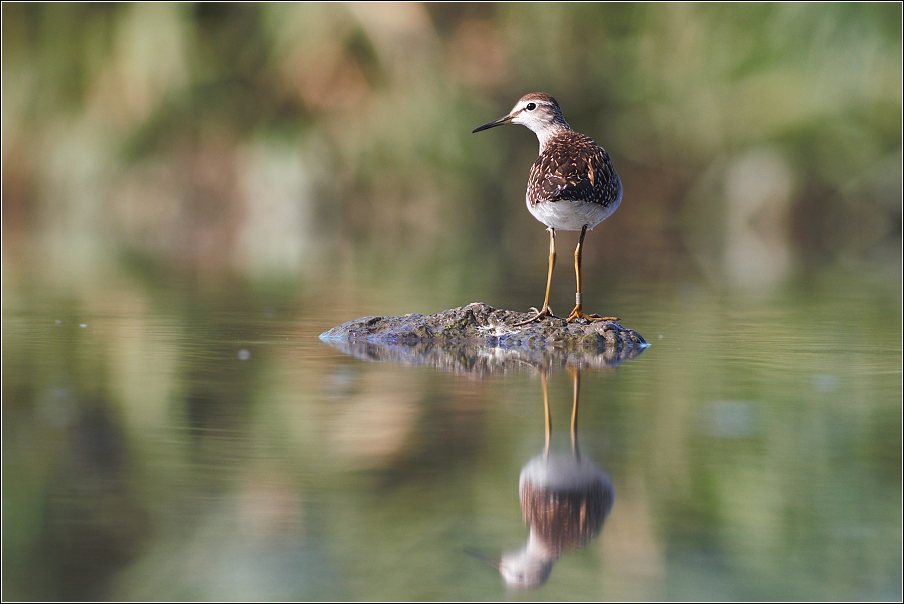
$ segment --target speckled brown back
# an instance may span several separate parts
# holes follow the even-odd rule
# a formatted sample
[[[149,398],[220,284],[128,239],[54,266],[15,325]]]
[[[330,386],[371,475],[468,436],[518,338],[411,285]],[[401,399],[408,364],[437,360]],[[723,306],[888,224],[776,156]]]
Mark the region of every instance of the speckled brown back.
[[[531,169],[528,184],[527,197],[532,206],[545,201],[572,200],[592,203],[607,207],[620,200],[622,185],[607,152],[587,136],[570,130],[562,130],[548,142]]]

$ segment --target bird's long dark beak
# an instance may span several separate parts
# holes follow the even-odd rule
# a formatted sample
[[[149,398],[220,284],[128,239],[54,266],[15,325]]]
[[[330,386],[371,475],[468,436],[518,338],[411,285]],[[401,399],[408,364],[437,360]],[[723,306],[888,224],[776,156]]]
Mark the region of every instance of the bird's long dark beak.
[[[498,570],[500,566],[500,558],[490,556],[470,547],[463,548],[463,553],[476,559],[477,559],[491,567]]]
[[[510,114],[506,116],[491,122],[478,127],[471,131],[474,133],[485,130],[495,127],[511,123],[513,118]]]

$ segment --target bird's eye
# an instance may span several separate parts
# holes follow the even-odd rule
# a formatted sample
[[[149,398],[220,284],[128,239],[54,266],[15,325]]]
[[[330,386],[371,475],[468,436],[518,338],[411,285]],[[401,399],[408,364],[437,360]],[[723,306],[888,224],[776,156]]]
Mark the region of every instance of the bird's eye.
[[[533,111],[537,106],[535,103],[531,102],[526,105],[526,109],[529,111]]]

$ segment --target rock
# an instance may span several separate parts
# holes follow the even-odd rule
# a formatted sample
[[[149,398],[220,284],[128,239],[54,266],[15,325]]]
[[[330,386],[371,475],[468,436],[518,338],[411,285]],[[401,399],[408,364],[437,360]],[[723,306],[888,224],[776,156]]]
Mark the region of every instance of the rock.
[[[432,315],[411,314],[393,317],[365,317],[339,325],[320,335],[321,340],[352,356],[369,360],[388,360],[408,364],[429,365],[458,372],[481,373],[525,365],[550,367],[567,365],[590,368],[612,367],[639,354],[649,345],[637,332],[623,327],[614,321],[576,321],[569,324],[562,319],[548,317],[516,328],[515,323],[528,319],[531,315],[492,307],[482,303],[471,304]]]
[[[563,319],[549,317],[520,326],[514,325],[529,318],[532,314],[494,308],[486,304],[476,302],[465,306],[430,315],[412,314],[390,317],[366,317],[344,323],[321,334],[321,340],[328,341],[348,340],[353,341],[361,340],[394,344],[412,344],[425,341],[450,340],[478,340],[488,345],[505,347],[526,346],[533,348],[553,347],[569,350],[601,349],[609,345],[624,347],[647,346],[646,341],[637,332],[623,327],[614,321],[577,321],[568,323]]]

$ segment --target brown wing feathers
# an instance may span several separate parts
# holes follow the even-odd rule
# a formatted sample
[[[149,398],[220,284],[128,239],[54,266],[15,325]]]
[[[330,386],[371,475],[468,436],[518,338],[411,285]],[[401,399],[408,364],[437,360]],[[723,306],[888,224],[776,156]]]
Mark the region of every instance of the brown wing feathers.
[[[532,205],[542,201],[573,200],[595,203],[607,206],[615,201],[617,194],[617,186],[614,182],[614,174],[608,154],[588,137],[568,130],[549,142],[543,152],[532,166],[529,181],[528,192]]]

